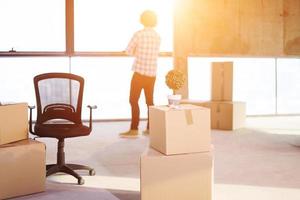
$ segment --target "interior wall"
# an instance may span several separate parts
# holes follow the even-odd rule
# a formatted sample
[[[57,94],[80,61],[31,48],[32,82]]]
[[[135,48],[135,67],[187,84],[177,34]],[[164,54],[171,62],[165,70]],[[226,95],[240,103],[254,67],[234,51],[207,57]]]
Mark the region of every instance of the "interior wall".
[[[300,0],[208,0],[177,0],[175,9],[174,20],[174,62],[175,68],[179,68],[183,71],[187,73],[187,56],[232,56],[237,57],[241,56],[254,57],[267,57],[300,56]],[[181,93],[186,99],[188,96],[188,86],[187,84],[177,93]]]

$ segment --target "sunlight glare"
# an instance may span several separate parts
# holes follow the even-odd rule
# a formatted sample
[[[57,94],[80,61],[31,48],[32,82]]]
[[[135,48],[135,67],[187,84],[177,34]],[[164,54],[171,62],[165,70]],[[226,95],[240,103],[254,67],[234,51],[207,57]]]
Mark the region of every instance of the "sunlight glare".
[[[139,19],[141,13],[145,10],[153,10],[158,15],[158,23],[156,29],[161,36],[162,41],[160,51],[172,51],[173,45],[173,4],[174,0],[112,0],[108,1],[104,0],[77,0],[75,6],[75,47],[76,51],[123,51],[125,47],[126,47],[134,32],[143,29]]]
[[[108,176],[99,176],[95,175],[97,176],[86,176],[82,177],[85,179],[85,184],[79,187],[99,188],[115,190],[132,191],[139,191],[140,189],[140,182],[139,178],[120,177]],[[70,183],[68,184],[75,183],[76,185],[76,179],[74,179],[74,177],[67,175],[57,175],[55,176],[50,176],[48,179],[54,182],[65,183]]]

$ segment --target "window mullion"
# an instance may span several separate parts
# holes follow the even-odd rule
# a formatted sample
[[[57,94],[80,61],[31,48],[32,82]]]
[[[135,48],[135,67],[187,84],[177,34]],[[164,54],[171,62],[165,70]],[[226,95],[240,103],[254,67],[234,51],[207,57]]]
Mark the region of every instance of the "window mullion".
[[[74,0],[66,0],[66,53],[68,56],[72,56],[74,53]]]

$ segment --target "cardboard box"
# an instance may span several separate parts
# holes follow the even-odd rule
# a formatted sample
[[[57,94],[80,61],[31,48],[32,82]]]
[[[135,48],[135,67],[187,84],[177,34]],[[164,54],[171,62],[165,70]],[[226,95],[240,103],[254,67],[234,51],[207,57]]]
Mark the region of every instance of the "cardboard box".
[[[0,146],[0,199],[12,198],[13,197],[30,194],[44,191],[45,189],[46,170],[45,163],[45,146],[43,143],[28,139],[17,142],[3,145]]]
[[[229,130],[233,130],[244,127],[245,126],[246,116],[246,103],[244,102],[237,102],[215,101],[200,101],[190,100],[184,99],[186,100],[182,100],[182,103],[188,103],[199,106],[210,108],[211,112],[211,128],[214,129]]]
[[[167,106],[151,106],[149,110],[150,136],[150,146],[164,154],[169,155],[187,153],[202,152],[209,151],[211,146],[210,123],[210,113],[209,109],[202,107],[191,105],[185,104],[187,105],[180,105],[180,109],[174,109]]]
[[[28,107],[27,103],[20,103],[16,104],[2,105],[0,107],[0,145],[26,139],[28,138],[28,110],[27,112]]]
[[[215,102],[211,101],[213,102],[208,102],[203,104],[203,106],[208,107],[211,109],[211,128],[214,129],[229,130],[233,130],[241,128],[245,126],[246,116],[246,103],[242,102]]]
[[[233,91],[233,62],[213,62],[212,65],[212,74],[211,85],[212,89],[211,94],[211,100],[214,101],[232,101]]]
[[[213,170],[212,152],[196,153],[167,156],[160,153],[152,149],[148,149],[141,157],[140,166],[140,174],[141,182],[140,186],[141,196],[141,200],[181,200],[185,199],[190,200],[212,200]]]

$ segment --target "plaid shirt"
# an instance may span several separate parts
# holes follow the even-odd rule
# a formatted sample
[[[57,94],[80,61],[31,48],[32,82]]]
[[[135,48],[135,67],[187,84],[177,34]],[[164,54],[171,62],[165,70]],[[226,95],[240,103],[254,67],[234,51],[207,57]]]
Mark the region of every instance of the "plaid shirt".
[[[133,64],[132,70],[143,75],[149,76],[153,77],[156,76],[157,66],[157,60],[159,52],[160,42],[160,37],[156,31],[154,29],[150,28],[144,28],[144,29],[136,32],[133,36],[126,49],[127,54],[135,56],[135,60]]]

